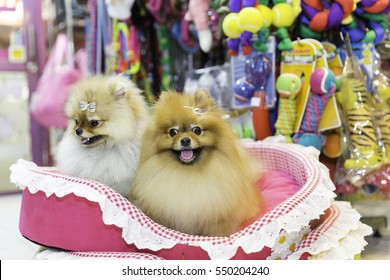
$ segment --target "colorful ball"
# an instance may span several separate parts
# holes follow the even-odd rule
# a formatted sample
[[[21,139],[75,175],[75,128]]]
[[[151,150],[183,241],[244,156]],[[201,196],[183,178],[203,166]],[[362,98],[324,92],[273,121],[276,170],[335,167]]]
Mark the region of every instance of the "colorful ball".
[[[332,71],[326,68],[317,68],[312,74],[310,78],[310,84],[312,91],[318,93],[316,94],[334,93],[336,89],[336,78]]]
[[[282,73],[277,79],[275,86],[280,96],[285,97],[295,97],[299,92],[301,88],[302,84],[301,80],[297,75],[290,73]]]
[[[321,151],[322,147],[322,144],[320,139],[316,134],[312,133],[305,133],[298,139],[297,143],[302,145],[306,147],[310,147],[311,146],[315,148],[320,151]]]
[[[273,15],[272,17],[272,12],[270,8],[264,5],[258,5],[256,8],[261,12],[262,16],[262,23],[263,27],[270,27],[272,25]]]
[[[242,128],[242,137],[245,138],[253,138],[254,136],[254,134],[251,128],[247,125],[243,125]]]
[[[323,147],[322,151],[324,154],[326,156],[330,158],[336,158],[340,156],[341,154],[342,149],[341,146],[341,138],[339,134],[337,133],[330,133],[325,136],[326,137],[326,141],[324,146]]]
[[[272,17],[273,25],[279,28],[280,27],[288,27],[292,25],[295,19],[295,15],[294,10],[291,5],[290,5],[286,3],[280,3],[275,5],[272,9]]]
[[[255,33],[260,30],[263,24],[263,21],[261,12],[257,9],[253,7],[246,7],[241,10],[238,15],[238,24],[241,30],[246,31],[248,31],[252,33]]]
[[[226,36],[233,39],[238,38],[239,38],[242,31],[239,26],[238,21],[238,14],[236,13],[229,13],[224,19],[222,23],[222,28]]]

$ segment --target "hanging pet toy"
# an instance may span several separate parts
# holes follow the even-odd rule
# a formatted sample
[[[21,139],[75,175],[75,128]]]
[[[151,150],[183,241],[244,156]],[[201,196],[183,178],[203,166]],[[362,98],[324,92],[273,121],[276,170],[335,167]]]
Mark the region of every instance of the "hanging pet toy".
[[[254,0],[235,0],[230,0],[230,12],[224,19],[222,23],[222,28],[225,34],[228,38],[227,45],[229,49],[229,54],[233,56],[238,54],[240,46],[241,45],[244,54],[247,55],[251,53],[252,47],[252,42],[251,42],[253,34],[257,33],[261,29],[263,20],[261,12],[254,7],[258,1]]]
[[[279,76],[276,82],[276,89],[279,94],[279,101],[278,118],[275,125],[276,131],[276,135],[282,135],[286,137],[287,142],[293,142],[291,137],[294,132],[294,128],[297,116],[296,109],[297,111],[296,97],[301,89],[302,84],[301,80],[297,75],[290,73],[284,73]]]
[[[271,10],[272,14],[272,22],[273,26],[277,27],[276,36],[279,39],[278,48],[280,51],[287,50],[292,50],[292,42],[288,32],[288,27],[292,26],[295,20],[301,12],[300,5],[300,1],[293,0],[291,5],[284,0],[273,0],[274,5]]]
[[[365,83],[365,79],[360,67],[358,58],[354,55],[350,41],[349,36],[345,37],[348,56],[346,58],[341,83],[340,92],[342,99],[342,106],[345,118],[346,134],[348,140],[347,145],[349,153],[349,158],[345,160],[344,167],[348,169],[371,168],[377,166],[381,163],[382,159],[381,149],[378,145],[378,141],[370,111],[369,104],[369,95]]]
[[[126,22],[118,22],[118,20],[114,18],[113,21],[112,47],[116,54],[116,63],[110,66],[110,70],[119,73],[125,73],[131,75],[138,73],[140,69],[140,62],[139,51],[136,51],[137,45],[137,35],[134,27],[131,33]]]
[[[301,0],[302,14],[299,27],[302,37],[307,38],[314,38],[312,39],[322,40],[322,34],[327,30],[331,30],[340,27],[342,23],[346,24],[352,21],[350,17],[352,13],[356,8],[355,0],[342,0],[326,1],[322,1],[318,0],[314,1],[310,0]]]
[[[331,70],[324,68],[317,68],[312,74],[310,78],[310,84],[312,93],[309,99],[299,131],[294,135],[293,139],[295,143],[301,144],[304,146],[312,146],[321,151],[325,138],[318,130],[319,125],[322,113],[329,99],[336,91],[336,80],[335,76]]]

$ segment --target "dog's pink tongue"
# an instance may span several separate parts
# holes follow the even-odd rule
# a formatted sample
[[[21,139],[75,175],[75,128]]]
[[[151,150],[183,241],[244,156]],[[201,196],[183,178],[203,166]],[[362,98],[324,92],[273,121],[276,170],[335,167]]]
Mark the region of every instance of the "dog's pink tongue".
[[[181,153],[181,157],[186,160],[188,160],[192,158],[193,156],[193,150],[182,150]]]

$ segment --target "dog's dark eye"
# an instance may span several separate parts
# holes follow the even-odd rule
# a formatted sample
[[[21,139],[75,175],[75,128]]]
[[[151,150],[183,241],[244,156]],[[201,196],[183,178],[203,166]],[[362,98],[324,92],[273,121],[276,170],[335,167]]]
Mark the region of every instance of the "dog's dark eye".
[[[100,122],[97,120],[91,120],[90,123],[90,125],[94,127],[98,126]]]
[[[75,124],[78,125],[79,123],[79,122],[76,118],[75,120]]]
[[[174,128],[170,128],[172,129],[169,129],[169,133],[170,137],[174,137],[178,132],[178,130]]]
[[[197,134],[195,135],[200,135],[202,131],[200,127],[196,126],[192,128],[193,133]]]

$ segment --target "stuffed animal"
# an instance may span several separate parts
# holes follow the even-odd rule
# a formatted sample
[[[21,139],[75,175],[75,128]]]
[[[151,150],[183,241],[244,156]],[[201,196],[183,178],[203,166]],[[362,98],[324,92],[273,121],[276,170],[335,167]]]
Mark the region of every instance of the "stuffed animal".
[[[187,13],[185,15],[185,20],[189,21],[193,21],[195,25],[198,32],[199,43],[200,47],[203,52],[209,52],[212,46],[212,41],[213,39],[211,30],[209,29],[208,22],[209,21],[208,14],[209,8],[210,10],[209,0],[190,0]]]

